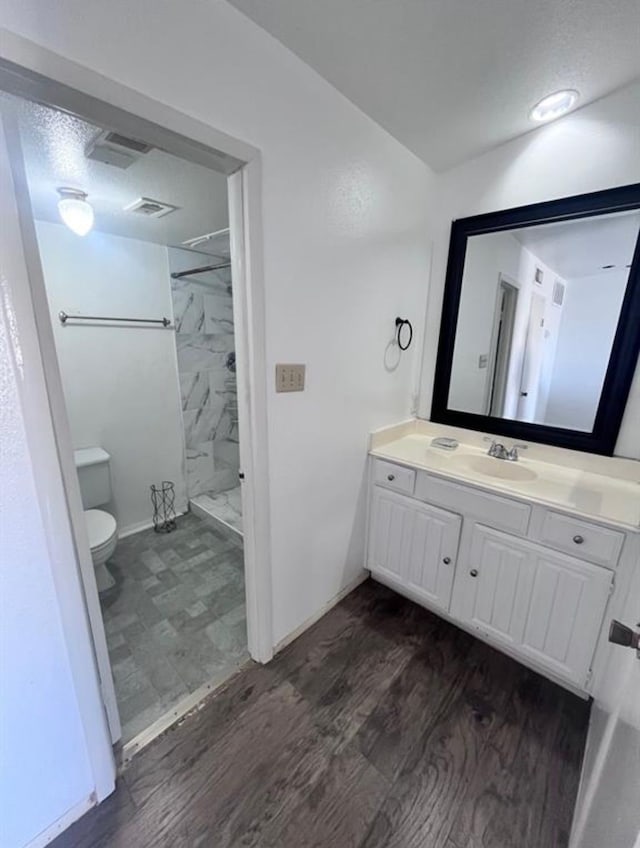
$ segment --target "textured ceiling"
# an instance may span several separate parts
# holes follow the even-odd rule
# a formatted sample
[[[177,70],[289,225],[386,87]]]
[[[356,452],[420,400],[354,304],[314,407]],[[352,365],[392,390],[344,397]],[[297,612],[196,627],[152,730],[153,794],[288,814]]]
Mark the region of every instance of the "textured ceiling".
[[[626,212],[591,218],[538,226],[514,231],[516,238],[542,261],[548,265],[559,275],[567,279],[573,279],[601,273],[603,265],[613,265],[617,269],[624,268],[631,263],[640,228],[640,212]]]
[[[534,128],[528,117],[529,109],[545,95],[561,88],[577,88],[581,94],[580,106],[608,93],[640,76],[640,0],[322,0],[228,0],[283,43],[435,170],[443,170]]]
[[[57,207],[59,196],[56,189],[62,186],[78,188],[87,192],[95,213],[95,230],[103,232],[178,247],[184,240],[228,226],[227,183],[225,176],[156,149],[141,157],[125,170],[85,158],[85,148],[102,130],[70,115],[21,100],[18,104],[19,123],[34,218],[60,223]],[[144,196],[180,207],[165,217],[154,219],[123,211],[123,207]],[[198,246],[197,251],[207,252],[205,244]]]

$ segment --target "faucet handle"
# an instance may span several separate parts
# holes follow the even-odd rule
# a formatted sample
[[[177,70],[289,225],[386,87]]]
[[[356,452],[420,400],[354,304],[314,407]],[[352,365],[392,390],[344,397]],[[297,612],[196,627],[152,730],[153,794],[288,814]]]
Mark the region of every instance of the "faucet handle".
[[[525,444],[515,443],[507,453],[507,458],[513,461],[517,461],[519,454],[519,450],[527,450],[529,446]]]

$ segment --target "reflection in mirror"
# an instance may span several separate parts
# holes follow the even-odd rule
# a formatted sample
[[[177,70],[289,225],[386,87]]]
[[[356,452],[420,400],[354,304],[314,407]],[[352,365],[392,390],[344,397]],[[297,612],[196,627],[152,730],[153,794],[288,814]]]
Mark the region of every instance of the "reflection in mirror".
[[[640,213],[636,210],[470,236],[467,241],[448,402],[448,409],[588,432],[592,431],[640,227]]]

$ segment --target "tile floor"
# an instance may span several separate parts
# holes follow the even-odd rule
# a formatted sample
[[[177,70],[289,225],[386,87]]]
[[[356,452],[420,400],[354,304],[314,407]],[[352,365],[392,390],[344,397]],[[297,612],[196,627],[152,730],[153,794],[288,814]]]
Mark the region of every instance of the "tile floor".
[[[152,530],[146,530],[121,540],[108,566],[117,583],[101,600],[118,704],[123,728],[123,743],[127,742],[171,709],[182,699],[213,679],[225,679],[247,658],[243,551],[240,543],[223,535],[213,525],[190,513],[178,518],[177,529],[169,534],[157,534]]]
[[[190,502],[196,509],[198,514],[202,516],[203,512],[235,531],[242,538],[243,529],[241,495],[240,485],[236,487],[219,493],[213,492],[204,493],[193,497]]]

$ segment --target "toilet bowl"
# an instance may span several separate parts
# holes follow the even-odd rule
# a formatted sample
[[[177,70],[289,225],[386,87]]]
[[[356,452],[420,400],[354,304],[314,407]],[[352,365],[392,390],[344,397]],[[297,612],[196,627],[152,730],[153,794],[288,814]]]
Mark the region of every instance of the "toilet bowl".
[[[118,530],[115,518],[105,510],[95,508],[111,502],[112,495],[109,469],[110,455],[100,447],[81,448],[75,451],[75,460],[84,510],[84,516],[96,577],[98,592],[103,592],[114,586],[115,582],[106,565],[107,561],[114,553],[118,538]]]
[[[95,570],[97,586],[99,594],[115,586],[115,580],[106,567],[106,563],[113,554],[118,541],[117,524],[115,518],[105,511],[97,509],[84,510],[85,520],[93,564]]]

